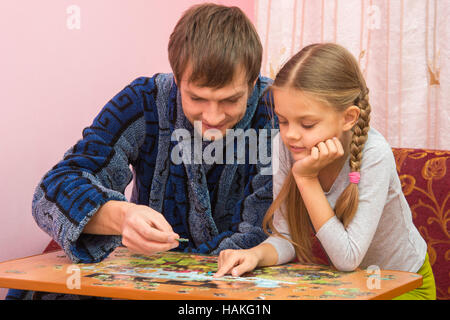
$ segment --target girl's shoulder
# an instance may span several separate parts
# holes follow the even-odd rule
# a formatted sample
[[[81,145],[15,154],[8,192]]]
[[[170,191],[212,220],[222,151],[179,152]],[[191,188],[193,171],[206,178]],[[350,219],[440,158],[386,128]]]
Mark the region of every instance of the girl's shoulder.
[[[362,169],[365,167],[370,166],[377,164],[381,164],[389,166],[395,166],[395,160],[393,155],[392,148],[383,135],[374,128],[370,128],[368,134],[368,138],[363,148]]]
[[[375,152],[373,151],[382,152],[387,152],[392,151],[392,149],[390,145],[382,134],[374,128],[370,127],[368,134],[368,138],[365,145],[363,153],[364,152]]]
[[[273,173],[274,175],[279,174],[285,177],[289,172],[294,163],[292,156],[288,149],[284,144],[282,140],[279,131],[274,137],[273,151],[272,158],[272,166],[274,171]]]

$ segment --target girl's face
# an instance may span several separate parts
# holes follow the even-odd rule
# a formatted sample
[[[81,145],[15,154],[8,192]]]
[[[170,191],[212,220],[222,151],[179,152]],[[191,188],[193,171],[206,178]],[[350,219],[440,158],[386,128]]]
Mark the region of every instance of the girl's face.
[[[320,142],[336,137],[342,141],[343,132],[347,129],[345,117],[345,112],[339,112],[334,108],[316,99],[311,95],[295,89],[275,88],[273,92],[275,106],[274,111],[279,118],[280,134],[283,142],[290,151],[295,161],[302,159],[309,155],[312,147],[316,146]]]

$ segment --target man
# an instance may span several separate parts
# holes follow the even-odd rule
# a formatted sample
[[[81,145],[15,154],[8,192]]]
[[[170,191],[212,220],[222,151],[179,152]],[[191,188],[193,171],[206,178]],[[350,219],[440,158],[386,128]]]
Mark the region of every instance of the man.
[[[157,74],[150,78],[140,77],[127,86],[105,105],[90,127],[84,129],[83,136],[43,178],[36,190],[33,200],[33,215],[38,225],[60,245],[73,262],[91,263],[101,261],[119,245],[127,246],[131,251],[147,255],[172,249],[202,253],[217,254],[223,249],[251,248],[267,238],[262,229],[262,219],[272,200],[272,177],[261,173],[262,163],[250,163],[248,152],[259,149],[247,141],[244,148],[247,153],[244,163],[206,163],[202,161],[173,161],[174,150],[182,142],[177,138],[179,132],[202,136],[200,147],[182,149],[184,160],[200,155],[212,143],[221,140],[219,136],[228,136],[227,129],[270,131],[272,126],[265,89],[270,83],[269,79],[258,76],[261,64],[262,46],[253,25],[239,8],[210,4],[193,6],[183,14],[170,37],[168,51],[173,74]],[[127,201],[123,192],[132,179],[131,164],[135,178],[131,199]],[[239,149],[236,143],[227,141],[227,148]],[[270,150],[270,137],[261,143]],[[187,238],[188,242],[178,243],[178,237]],[[183,144],[190,145],[196,141],[187,139]],[[221,153],[220,147],[214,152]]]

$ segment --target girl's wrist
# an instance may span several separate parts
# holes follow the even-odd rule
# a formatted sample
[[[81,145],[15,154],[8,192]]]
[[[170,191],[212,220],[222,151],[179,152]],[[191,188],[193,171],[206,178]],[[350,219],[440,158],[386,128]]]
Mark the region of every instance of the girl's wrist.
[[[298,189],[301,194],[303,195],[302,191],[306,189],[314,189],[314,186],[317,184],[321,185],[317,176],[307,176],[295,177],[295,175],[294,174],[294,179],[296,183]]]
[[[271,265],[275,265],[277,261],[278,257],[276,250],[271,244],[267,243],[263,243],[249,250],[254,250],[254,254],[257,260],[257,265],[258,267]]]
[[[248,250],[252,252],[255,257],[257,261],[257,265],[259,265],[262,260],[262,259],[264,255],[262,246],[257,246],[250,249]]]
[[[293,174],[294,178],[295,182],[296,180],[297,185],[302,185],[310,183],[314,183],[318,181],[318,175],[304,176],[299,176],[295,174]]]

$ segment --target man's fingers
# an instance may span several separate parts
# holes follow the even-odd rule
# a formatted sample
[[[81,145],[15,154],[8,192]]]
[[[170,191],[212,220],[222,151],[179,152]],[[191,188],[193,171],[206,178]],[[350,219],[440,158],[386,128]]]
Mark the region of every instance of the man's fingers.
[[[128,213],[125,217],[124,225],[129,225],[134,228],[138,221],[145,221],[149,225],[163,232],[172,233],[174,237],[178,237],[178,235],[174,233],[172,228],[162,214],[153,209],[146,206],[140,205],[136,205]]]
[[[149,254],[152,254],[156,252],[164,252],[172,249],[177,247],[180,244],[177,242],[167,243],[163,243],[151,241],[146,242],[148,243],[144,243],[144,246],[147,252],[148,250]]]
[[[149,255],[153,254],[157,252],[164,252],[174,248],[178,246],[178,242],[166,243],[151,241],[149,241],[141,237],[137,234],[134,236],[127,237],[127,239],[122,241],[123,244],[132,251],[138,253],[142,254]]]
[[[168,235],[162,236],[159,234],[165,234],[147,225],[146,226],[147,231],[143,232],[139,232],[134,228],[127,228],[123,231],[122,236],[122,243],[132,251],[139,253],[148,255],[152,254],[156,252],[163,252],[177,247],[179,244],[176,240],[167,241]],[[147,233],[147,236],[145,237],[140,233]],[[166,239],[163,241],[158,241],[155,239]]]
[[[164,217],[163,215],[158,212],[153,210],[154,209],[148,208],[153,211],[150,218],[151,222],[154,226],[156,228],[162,231],[168,232],[172,232],[173,234],[173,230],[171,226]]]
[[[157,229],[153,227],[147,223],[141,220],[136,224],[136,229],[139,234],[145,239],[150,241],[163,242],[161,243],[171,242],[175,241],[175,239],[180,237],[178,235],[172,232],[164,232]]]

